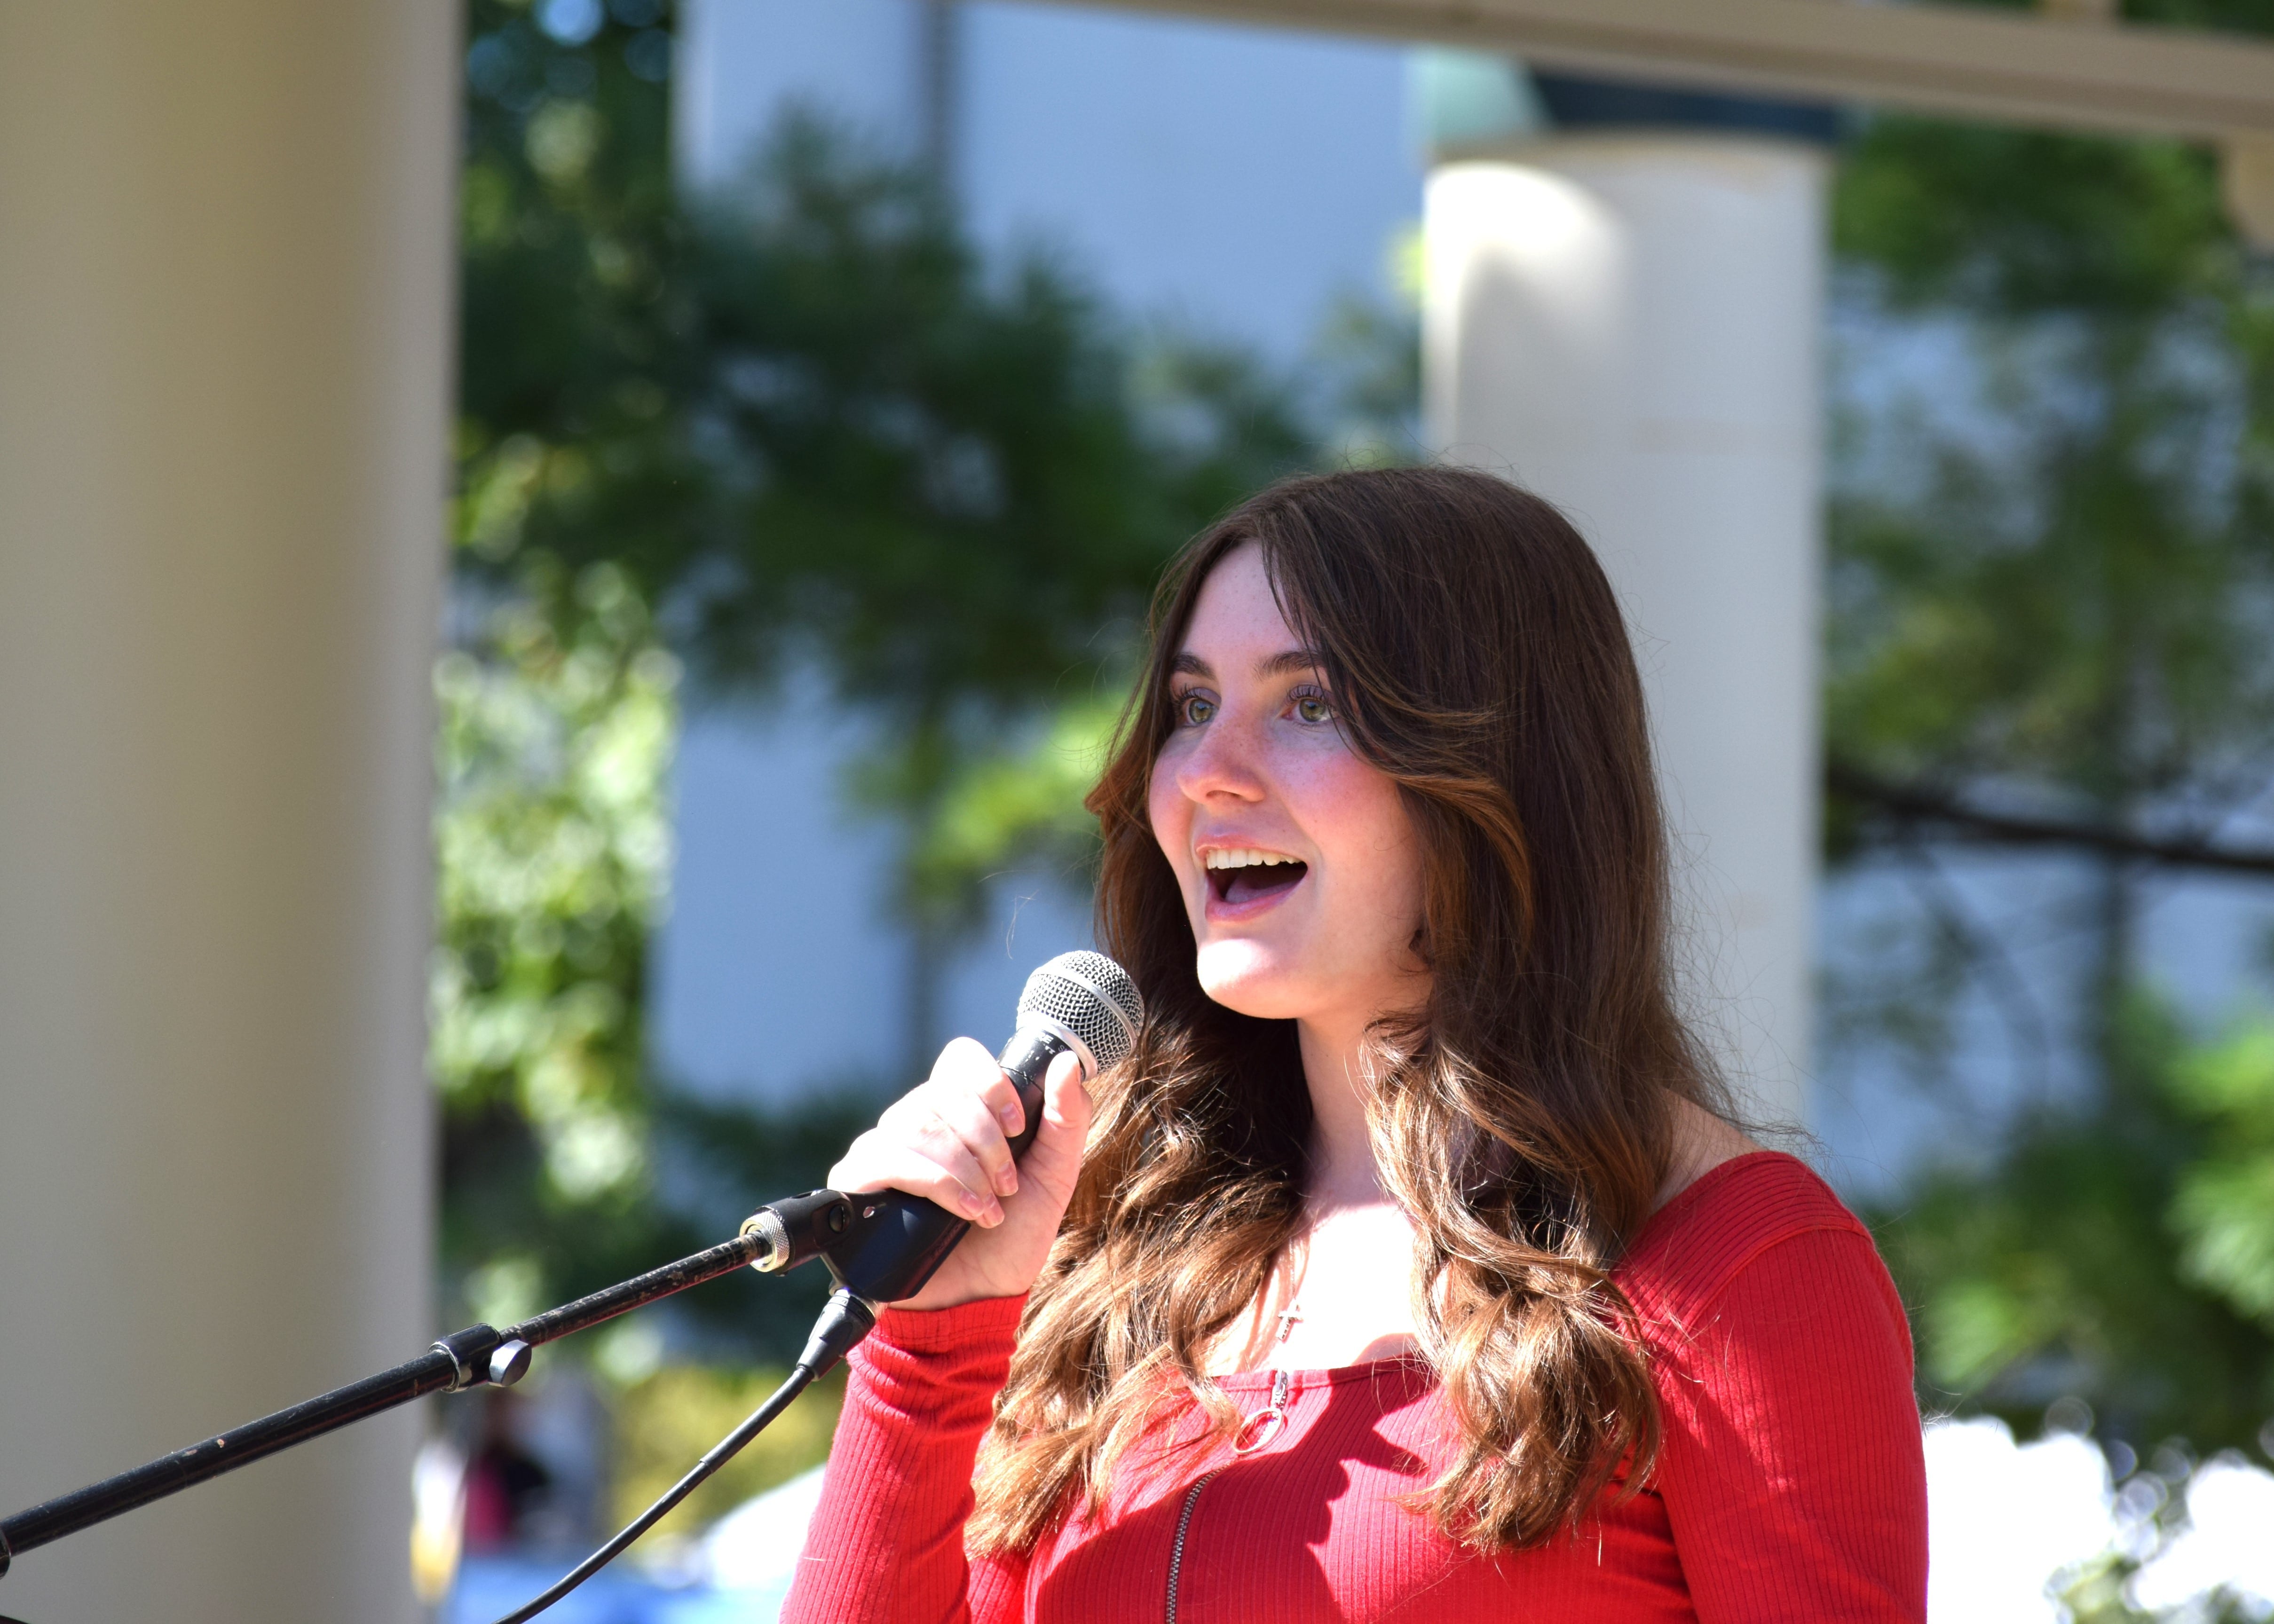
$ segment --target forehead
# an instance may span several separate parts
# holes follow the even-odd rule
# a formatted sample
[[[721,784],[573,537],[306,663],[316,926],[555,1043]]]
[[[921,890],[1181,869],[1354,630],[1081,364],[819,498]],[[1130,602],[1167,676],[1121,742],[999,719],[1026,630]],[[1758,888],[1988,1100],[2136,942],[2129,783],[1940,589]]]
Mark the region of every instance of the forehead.
[[[1270,654],[1295,647],[1299,640],[1287,624],[1276,598],[1260,546],[1251,541],[1237,547],[1218,562],[1204,581],[1179,650],[1217,665],[1223,657],[1241,653]]]

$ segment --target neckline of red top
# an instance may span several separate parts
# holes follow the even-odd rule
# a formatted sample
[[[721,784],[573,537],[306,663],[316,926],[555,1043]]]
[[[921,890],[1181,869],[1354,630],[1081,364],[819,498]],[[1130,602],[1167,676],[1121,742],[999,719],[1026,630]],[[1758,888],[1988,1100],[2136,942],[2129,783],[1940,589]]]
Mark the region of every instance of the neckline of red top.
[[[1709,1169],[1650,1215],[1627,1252],[1630,1259],[1639,1253],[1660,1225],[1696,1204],[1705,1194],[1724,1184],[1740,1169],[1771,1161],[1790,1162],[1805,1169],[1805,1164],[1784,1152],[1763,1149],[1735,1156]],[[1419,1352],[1410,1351],[1342,1366],[1289,1370],[1292,1391],[1381,1378],[1405,1367],[1429,1380],[1435,1379],[1425,1357]],[[1278,1367],[1269,1366],[1212,1378],[1216,1388],[1226,1393],[1267,1390]]]

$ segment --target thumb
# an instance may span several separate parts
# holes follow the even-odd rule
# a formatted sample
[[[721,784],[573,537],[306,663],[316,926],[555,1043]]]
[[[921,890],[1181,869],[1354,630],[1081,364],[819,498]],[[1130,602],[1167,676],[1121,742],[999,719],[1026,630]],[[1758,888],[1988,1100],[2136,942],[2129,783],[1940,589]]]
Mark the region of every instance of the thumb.
[[[1070,1194],[1083,1156],[1091,1116],[1091,1106],[1076,1056],[1067,1051],[1054,1057],[1045,1077],[1041,1124],[1028,1161],[1035,1172]]]

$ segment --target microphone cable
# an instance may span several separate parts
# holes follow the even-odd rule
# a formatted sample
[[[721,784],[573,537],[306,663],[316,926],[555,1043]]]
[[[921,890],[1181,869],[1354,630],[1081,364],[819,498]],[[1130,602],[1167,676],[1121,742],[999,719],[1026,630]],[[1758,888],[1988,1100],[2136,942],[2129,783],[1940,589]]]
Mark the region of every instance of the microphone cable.
[[[831,1297],[792,1372],[747,1419],[708,1452],[681,1478],[629,1523],[547,1590],[516,1610],[496,1620],[496,1624],[524,1624],[570,1593],[619,1555],[743,1448],[821,1375],[826,1373],[875,1327],[874,1311],[865,1300],[841,1289]]]

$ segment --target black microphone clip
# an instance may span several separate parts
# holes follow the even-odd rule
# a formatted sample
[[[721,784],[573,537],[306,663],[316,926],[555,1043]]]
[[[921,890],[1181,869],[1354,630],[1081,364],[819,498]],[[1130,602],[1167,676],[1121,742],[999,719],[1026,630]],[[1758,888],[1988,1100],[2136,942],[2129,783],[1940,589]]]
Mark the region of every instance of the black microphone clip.
[[[821,1254],[847,1234],[855,1222],[853,1199],[835,1191],[822,1189],[771,1202],[742,1222],[741,1234],[758,1237],[768,1249],[751,1261],[750,1267],[760,1272],[779,1272],[795,1267]]]

